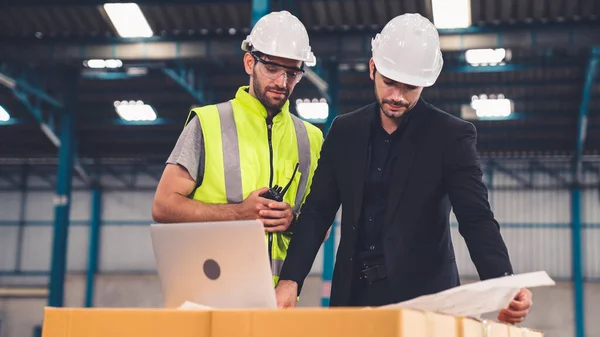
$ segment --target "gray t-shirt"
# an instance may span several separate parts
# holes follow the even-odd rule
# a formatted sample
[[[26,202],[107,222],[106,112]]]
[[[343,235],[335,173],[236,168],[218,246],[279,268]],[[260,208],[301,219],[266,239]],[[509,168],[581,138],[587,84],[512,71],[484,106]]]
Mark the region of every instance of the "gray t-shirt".
[[[202,130],[197,116],[194,116],[185,127],[180,135],[172,152],[167,160],[167,164],[178,164],[184,167],[196,182],[201,182],[203,176],[204,162],[204,147]]]

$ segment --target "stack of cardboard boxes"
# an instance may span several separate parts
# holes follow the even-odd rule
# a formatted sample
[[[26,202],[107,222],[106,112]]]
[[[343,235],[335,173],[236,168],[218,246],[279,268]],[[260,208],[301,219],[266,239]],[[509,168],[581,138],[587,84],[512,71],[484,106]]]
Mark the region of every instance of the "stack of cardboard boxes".
[[[542,332],[496,322],[408,309],[394,309],[316,308],[299,308],[287,310],[182,310],[160,309],[108,309],[46,308],[44,320],[42,337],[213,337],[390,337],[544,337]]]

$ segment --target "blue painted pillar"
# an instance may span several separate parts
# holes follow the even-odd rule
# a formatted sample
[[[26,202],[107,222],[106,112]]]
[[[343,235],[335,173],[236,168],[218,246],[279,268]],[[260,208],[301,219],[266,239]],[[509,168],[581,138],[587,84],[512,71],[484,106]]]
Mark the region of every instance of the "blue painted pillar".
[[[65,79],[69,81],[64,110],[60,111],[60,146],[58,152],[58,157],[59,161],[57,173],[56,193],[54,197],[55,212],[54,213],[53,236],[48,305],[54,307],[59,307],[63,306],[64,294],[64,278],[66,271],[68,235],[73,171],[75,147],[75,120],[77,76],[74,72],[73,75]]]
[[[573,181],[571,203],[572,229],[572,266],[574,294],[575,328],[575,337],[585,337],[585,328],[584,280],[583,280],[582,257],[581,230],[582,219],[581,216],[582,212],[581,207],[581,183],[582,159],[586,140],[589,108],[591,98],[593,94],[593,88],[600,63],[600,47],[594,47],[590,52],[590,57],[586,69],[586,74],[582,89],[581,103],[579,107],[577,135],[573,165]]]
[[[98,252],[100,232],[102,208],[102,192],[100,186],[96,184],[92,187],[91,204],[91,216],[89,236],[89,242],[88,265],[86,282],[85,301],[85,307],[93,307],[94,293],[95,278],[97,270],[98,260]]]
[[[584,290],[582,264],[581,224],[581,190],[579,184],[577,183],[572,187],[571,196],[572,237],[572,262],[573,284],[574,289],[575,333],[575,337],[584,337],[585,326],[584,313],[585,315],[584,296]]]
[[[21,175],[21,180],[20,185],[21,195],[19,209],[19,220],[17,236],[17,246],[15,258],[15,272],[22,272],[22,264],[23,242],[24,230],[26,218],[27,204],[27,196],[28,198],[27,186],[29,167],[26,163],[22,168]]]
[[[330,235],[324,244],[322,284],[323,289],[322,294],[321,304],[324,308],[329,306],[331,284],[335,262],[335,241],[337,222],[336,220],[332,225]],[[334,118],[339,114],[339,71],[337,62],[330,62],[326,65],[327,67],[328,95],[329,97],[329,114],[325,124],[325,134],[329,131]]]
[[[252,0],[252,8],[251,27],[255,27],[254,26],[259,19],[264,16],[270,12],[270,0]]]

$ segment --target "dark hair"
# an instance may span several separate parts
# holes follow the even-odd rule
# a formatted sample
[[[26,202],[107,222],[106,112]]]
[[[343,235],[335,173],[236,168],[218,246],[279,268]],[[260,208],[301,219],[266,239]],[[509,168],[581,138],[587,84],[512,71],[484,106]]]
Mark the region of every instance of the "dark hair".
[[[254,55],[259,58],[263,58],[261,57],[266,56],[268,57],[267,55],[253,48],[251,48],[250,53]]]

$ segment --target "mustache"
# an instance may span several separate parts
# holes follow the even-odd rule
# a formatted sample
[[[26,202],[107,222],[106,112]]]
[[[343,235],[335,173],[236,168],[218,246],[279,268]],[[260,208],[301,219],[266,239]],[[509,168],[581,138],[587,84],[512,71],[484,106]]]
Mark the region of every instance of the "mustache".
[[[289,91],[287,88],[283,88],[275,86],[269,86],[265,88],[265,91],[273,91],[281,93],[283,93],[287,96],[289,95]]]
[[[387,100],[382,100],[382,104],[387,104],[385,103],[399,107],[403,107],[408,109],[410,104],[399,101],[389,100],[385,99]]]

